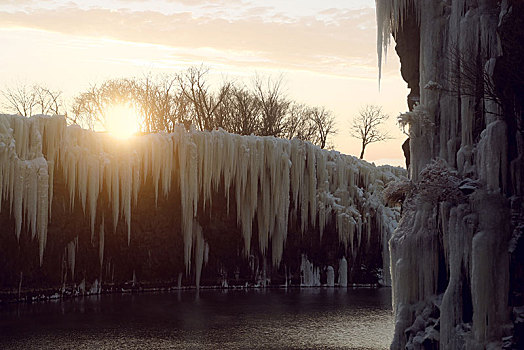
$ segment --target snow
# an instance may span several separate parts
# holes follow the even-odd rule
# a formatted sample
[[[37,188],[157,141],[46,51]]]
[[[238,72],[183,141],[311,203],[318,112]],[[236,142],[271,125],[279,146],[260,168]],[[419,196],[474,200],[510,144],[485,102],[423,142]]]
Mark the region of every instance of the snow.
[[[433,90],[441,90],[442,88],[442,86],[438,83],[431,80],[424,86],[424,89]]]
[[[110,134],[93,132],[76,126],[67,126],[64,118],[39,116],[30,118],[0,114],[0,196],[10,206],[1,210],[10,210],[16,224],[15,234],[19,237],[23,225],[27,226],[33,237],[37,236],[40,248],[40,264],[44,256],[54,188],[53,181],[57,171],[62,171],[68,192],[70,209],[79,205],[89,221],[92,243],[99,239],[99,260],[103,265],[105,235],[115,232],[120,222],[127,229],[127,245],[132,241],[132,209],[137,204],[140,188],[148,179],[152,181],[157,202],[159,196],[167,197],[176,185],[180,191],[185,264],[188,273],[194,261],[195,272],[199,276],[209,249],[198,221],[198,209],[200,205],[206,210],[222,185],[227,198],[227,209],[236,204],[236,219],[243,235],[245,257],[251,253],[252,226],[257,224],[260,251],[265,254],[271,244],[272,264],[279,266],[287,236],[289,213],[300,213],[300,226],[303,232],[310,228],[317,228],[322,232],[331,219],[335,221],[340,241],[346,246],[348,256],[354,254],[359,244],[369,243],[372,227],[379,227],[384,250],[399,213],[384,206],[381,194],[385,184],[404,175],[406,170],[389,166],[376,167],[364,161],[333,151],[323,150],[307,142],[264,137],[234,135],[221,130],[202,132],[177,126],[173,132],[136,136],[128,140],[115,139]],[[69,268],[73,275],[78,241],[67,244]],[[107,197],[109,212],[102,213],[100,209],[102,190]],[[105,227],[104,216],[112,217],[112,229]],[[306,284],[319,283],[317,277],[311,277]],[[233,188],[234,204],[229,197]],[[100,221],[100,228],[94,226]]]

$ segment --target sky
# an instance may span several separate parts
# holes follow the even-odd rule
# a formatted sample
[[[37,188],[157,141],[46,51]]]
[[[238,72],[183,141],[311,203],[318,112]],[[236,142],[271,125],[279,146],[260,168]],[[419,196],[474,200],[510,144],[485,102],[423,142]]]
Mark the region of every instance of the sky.
[[[91,85],[112,78],[140,76],[150,73],[174,73],[195,65],[203,64],[211,69],[212,79],[247,80],[255,75],[283,77],[287,97],[311,106],[324,106],[334,113],[338,132],[332,140],[336,149],[347,154],[360,155],[360,141],[349,136],[350,121],[364,104],[378,104],[391,116],[385,128],[393,138],[389,141],[368,145],[364,159],[380,164],[404,165],[401,146],[405,138],[396,125],[396,115],[406,110],[407,85],[401,78],[398,58],[393,49],[389,50],[379,87],[376,48],[376,29],[374,0],[153,0],[0,0],[0,89],[21,83],[37,83],[61,90],[71,98]]]

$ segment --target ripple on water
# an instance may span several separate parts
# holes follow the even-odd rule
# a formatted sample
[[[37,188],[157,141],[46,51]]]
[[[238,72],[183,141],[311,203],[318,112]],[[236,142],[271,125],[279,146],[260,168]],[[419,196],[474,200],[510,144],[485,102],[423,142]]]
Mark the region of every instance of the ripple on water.
[[[264,290],[235,290],[219,291],[215,290],[189,291],[135,295],[106,295],[28,305],[23,304],[3,306],[0,310],[0,348],[5,349],[238,349],[387,349],[392,339],[394,323],[391,307],[390,289],[316,289]]]

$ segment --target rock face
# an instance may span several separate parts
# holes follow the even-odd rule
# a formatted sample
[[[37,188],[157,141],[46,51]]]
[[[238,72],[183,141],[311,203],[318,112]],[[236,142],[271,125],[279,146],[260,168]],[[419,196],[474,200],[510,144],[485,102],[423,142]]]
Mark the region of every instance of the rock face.
[[[222,131],[200,132],[178,127],[174,133],[142,135],[127,141],[118,141],[110,136],[66,125],[64,118],[40,116],[29,118],[0,115],[0,294],[0,299],[17,297],[19,292],[35,289],[65,290],[78,289],[137,288],[141,286],[235,285],[302,284],[336,283],[330,279],[339,269],[339,261],[347,259],[346,280],[357,283],[376,283],[381,275],[385,284],[389,283],[389,263],[387,242],[397,222],[398,210],[384,205],[381,192],[386,184],[406,174],[402,168],[379,167],[333,151],[326,151],[303,141],[228,134]],[[307,265],[316,275],[304,282],[306,271],[300,265]]]
[[[440,349],[524,348],[522,316],[523,309],[524,213],[523,200],[524,110],[524,2],[517,0],[444,0],[377,0],[377,13],[379,58],[391,32],[394,36],[402,66],[402,75],[411,89],[409,111],[401,116],[401,121],[409,126],[410,142],[410,178],[412,183],[406,194],[401,221],[390,242],[394,305],[396,326],[392,349]]]

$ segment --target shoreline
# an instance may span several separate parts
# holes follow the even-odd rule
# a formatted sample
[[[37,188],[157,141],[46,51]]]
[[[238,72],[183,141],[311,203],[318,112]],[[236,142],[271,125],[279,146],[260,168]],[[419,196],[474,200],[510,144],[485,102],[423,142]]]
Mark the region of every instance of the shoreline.
[[[285,285],[270,285],[266,286],[258,285],[238,285],[226,286],[214,285],[195,287],[197,286],[160,286],[156,287],[150,286],[136,286],[126,287],[125,285],[106,287],[108,288],[100,287],[98,291],[79,290],[78,287],[67,287],[64,289],[58,289],[54,288],[29,290],[19,292],[9,291],[4,292],[0,290],[0,305],[15,304],[15,303],[26,304],[39,303],[51,301],[65,300],[83,297],[118,294],[142,294],[162,292],[189,291],[214,290],[229,291],[252,290],[283,289],[281,290],[292,289],[368,289],[391,288],[391,286],[376,284],[358,284],[354,283],[345,287],[337,285],[332,286],[324,285],[317,286]]]

